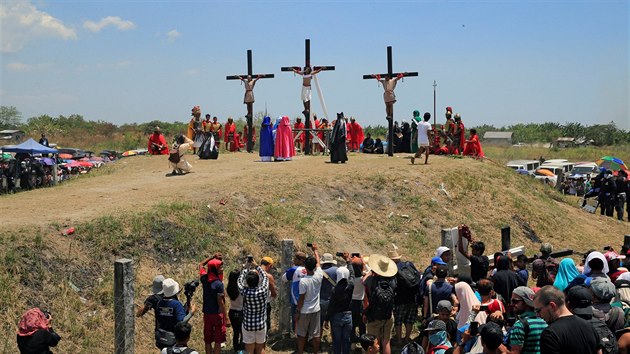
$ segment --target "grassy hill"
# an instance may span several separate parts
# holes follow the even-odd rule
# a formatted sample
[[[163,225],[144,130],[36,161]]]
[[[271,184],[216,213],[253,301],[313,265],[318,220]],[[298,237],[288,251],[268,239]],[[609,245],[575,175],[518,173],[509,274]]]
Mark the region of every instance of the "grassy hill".
[[[630,224],[586,213],[577,207],[577,201],[492,162],[431,156],[430,165],[411,165],[405,154],[394,157],[350,155],[349,163],[342,165],[330,165],[326,157],[297,157],[293,162],[259,163],[256,155],[244,153],[224,154],[216,161],[201,161],[189,156],[196,172],[184,176],[165,177],[169,170],[165,157],[135,157],[126,159],[93,174],[57,187],[0,197],[0,284],[0,332],[10,334],[0,339],[0,352],[16,351],[14,333],[19,316],[29,307],[39,306],[52,312],[55,328],[63,337],[57,352],[113,352],[113,261],[123,257],[135,260],[137,305],[149,294],[151,279],[158,273],[174,278],[182,284],[196,277],[196,263],[216,251],[223,252],[228,269],[236,267],[246,255],[280,257],[280,240],[291,237],[301,250],[307,242],[318,242],[323,252],[347,251],[365,254],[384,253],[391,243],[398,245],[404,257],[423,267],[439,244],[441,228],[469,224],[475,237],[487,242],[489,254],[500,247],[500,226],[512,226],[512,245],[525,245],[529,256],[537,251],[539,244],[530,238],[531,230],[544,242],[549,242],[558,248],[569,247],[579,250],[620,243]],[[136,353],[153,353],[152,314],[136,321]],[[203,349],[201,315],[193,318],[194,331],[191,346]],[[75,235],[63,236],[60,232],[68,226],[76,227]],[[197,304],[202,304],[200,290],[196,295]],[[448,193],[440,192],[440,184]]]

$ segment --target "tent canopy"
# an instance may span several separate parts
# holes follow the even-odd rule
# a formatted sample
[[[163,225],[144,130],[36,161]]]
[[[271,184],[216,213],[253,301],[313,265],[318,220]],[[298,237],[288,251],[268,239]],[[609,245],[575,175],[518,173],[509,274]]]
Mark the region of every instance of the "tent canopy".
[[[31,138],[27,139],[29,140],[17,145],[13,145],[5,146],[2,149],[3,152],[26,153],[34,154],[41,153],[39,154],[50,153],[58,153],[58,150],[47,147],[40,144]]]

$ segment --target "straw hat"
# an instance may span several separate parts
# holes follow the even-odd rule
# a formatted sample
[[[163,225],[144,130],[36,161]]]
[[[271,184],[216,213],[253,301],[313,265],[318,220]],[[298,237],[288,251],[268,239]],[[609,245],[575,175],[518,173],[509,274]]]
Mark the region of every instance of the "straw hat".
[[[402,256],[397,252],[398,248],[395,244],[392,244],[393,248],[393,249],[388,251],[388,257],[393,260],[397,260],[401,259]]]
[[[332,264],[336,265],[337,263],[337,261],[336,261],[331,253],[324,253],[321,260],[321,264]]]
[[[369,256],[368,265],[375,274],[385,277],[391,277],[397,274],[398,270],[397,266],[394,261],[387,257],[383,255],[377,254],[373,254]]]

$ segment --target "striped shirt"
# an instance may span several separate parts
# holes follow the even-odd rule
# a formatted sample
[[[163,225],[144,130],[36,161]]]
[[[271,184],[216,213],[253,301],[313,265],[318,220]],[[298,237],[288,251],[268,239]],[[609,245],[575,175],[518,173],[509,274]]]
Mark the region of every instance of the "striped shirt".
[[[266,324],[266,301],[268,296],[269,284],[268,278],[264,270],[259,266],[257,266],[256,271],[259,276],[259,284],[256,288],[248,287],[245,280],[249,270],[245,269],[242,271],[238,279],[238,287],[243,299],[243,328],[248,331],[255,331],[262,330]]]
[[[520,315],[518,320],[511,329],[509,336],[509,345],[516,345],[522,347],[521,354],[538,354],[541,352],[540,345],[540,340],[542,333],[547,326],[547,323],[542,319],[537,317],[533,311],[527,311]],[[525,332],[524,321],[528,323],[529,330]]]

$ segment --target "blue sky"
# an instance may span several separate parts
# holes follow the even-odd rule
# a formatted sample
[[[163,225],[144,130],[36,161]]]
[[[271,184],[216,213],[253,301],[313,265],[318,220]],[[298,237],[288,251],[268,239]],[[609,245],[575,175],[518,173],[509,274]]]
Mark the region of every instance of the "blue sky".
[[[17,107],[26,118],[43,114],[56,115],[82,114],[88,120],[103,120],[120,124],[155,120],[188,121],[193,105],[221,119],[244,116],[243,87],[236,81],[225,81],[225,75],[246,74],[246,49],[253,49],[254,73],[275,73],[277,78],[260,80],[255,88],[255,112],[267,109],[271,115],[298,116],[302,109],[299,77],[279,70],[281,66],[304,65],[304,38],[310,38],[312,65],[336,65],[336,71],[320,73],[319,80],[330,116],[341,111],[356,117],[362,125],[386,124],[382,90],[374,80],[363,80],[361,75],[386,71],[386,46],[393,46],[394,71],[419,71],[419,77],[401,80],[396,89],[395,120],[409,119],[414,109],[433,113],[433,80],[437,81],[437,119],[443,121],[445,107],[451,105],[469,127],[486,123],[498,126],[520,123],[553,121],[592,124],[614,122],[621,128],[630,129],[629,106],[629,8],[627,0],[557,1],[486,0],[482,1],[30,1],[3,0],[0,4],[1,55],[0,104]],[[317,115],[323,114],[315,89],[312,106]]]

